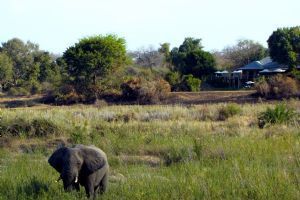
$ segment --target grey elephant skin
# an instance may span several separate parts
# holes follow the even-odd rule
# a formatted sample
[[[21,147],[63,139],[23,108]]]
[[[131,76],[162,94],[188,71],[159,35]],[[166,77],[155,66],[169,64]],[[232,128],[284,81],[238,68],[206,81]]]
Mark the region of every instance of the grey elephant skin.
[[[48,161],[51,166],[57,170],[60,174],[60,179],[62,179],[65,191],[69,191],[75,189],[79,191],[80,185],[84,186],[86,193],[88,198],[95,198],[98,192],[101,194],[106,191],[108,182],[108,173],[109,167],[106,154],[100,149],[96,147],[92,146],[77,145],[73,148],[67,147],[62,147],[56,150],[50,157]]]

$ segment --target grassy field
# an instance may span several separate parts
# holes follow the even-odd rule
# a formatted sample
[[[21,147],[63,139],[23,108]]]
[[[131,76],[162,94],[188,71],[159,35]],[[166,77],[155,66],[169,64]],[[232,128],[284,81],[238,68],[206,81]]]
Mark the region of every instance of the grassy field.
[[[220,120],[220,111],[227,104],[207,104],[191,106],[108,106],[100,107],[79,105],[68,107],[49,107],[39,106],[31,108],[5,109],[0,110],[0,191],[0,199],[85,199],[83,187],[80,193],[64,193],[62,186],[62,182],[56,183],[59,174],[47,164],[47,159],[58,145],[63,144],[69,145],[78,143],[92,144],[101,148],[107,153],[111,169],[110,174],[109,188],[106,194],[98,199],[299,199],[300,193],[300,139],[299,118],[295,119],[294,123],[267,126],[263,129],[259,129],[257,116],[268,107],[274,107],[274,104],[259,103],[253,104],[234,105],[240,108],[241,112],[227,119]],[[287,103],[300,114],[300,101],[292,100]]]

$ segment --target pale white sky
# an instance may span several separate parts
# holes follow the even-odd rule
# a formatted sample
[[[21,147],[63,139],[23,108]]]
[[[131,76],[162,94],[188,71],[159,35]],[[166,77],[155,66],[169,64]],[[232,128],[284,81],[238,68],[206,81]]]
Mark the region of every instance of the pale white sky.
[[[158,47],[159,43],[168,42],[174,47],[181,44],[185,37],[201,38],[206,50],[221,49],[236,42],[236,40],[246,38],[258,41],[267,46],[266,41],[272,32],[279,27],[283,27],[300,25],[300,0],[150,0],[146,1],[141,0],[21,0],[0,0],[0,42],[4,42],[16,36],[25,41],[29,40],[39,44],[42,49],[57,53],[62,53],[70,46],[77,42],[82,37],[100,34],[114,33],[126,39],[128,49],[133,50],[151,45]]]

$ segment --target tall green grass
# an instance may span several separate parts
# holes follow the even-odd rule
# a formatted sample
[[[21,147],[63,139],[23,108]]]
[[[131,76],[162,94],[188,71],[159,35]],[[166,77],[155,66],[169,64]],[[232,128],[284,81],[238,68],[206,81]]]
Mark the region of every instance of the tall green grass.
[[[0,112],[4,125],[9,125],[15,119],[26,119],[30,128],[36,119],[40,119],[43,123],[33,126],[44,131],[44,120],[48,121],[57,127],[55,134],[43,134],[38,137],[26,136],[26,131],[22,134],[14,136],[3,133],[1,139],[6,138],[11,142],[0,149],[0,199],[85,199],[83,187],[80,192],[67,193],[63,191],[62,182],[56,183],[59,174],[47,163],[47,159],[51,154],[60,140],[70,143],[92,144],[101,148],[107,153],[111,169],[108,193],[98,199],[299,199],[300,193],[300,133],[298,124],[280,124],[262,129],[258,127],[257,115],[269,107],[275,107],[269,104],[246,104],[240,107],[239,115],[233,115],[225,121],[218,121],[219,112],[226,104],[211,104],[213,105],[190,106],[116,106],[96,108],[89,106],[55,107],[46,109],[32,108],[10,110],[3,108]],[[298,110],[299,102],[295,101],[292,105]]]

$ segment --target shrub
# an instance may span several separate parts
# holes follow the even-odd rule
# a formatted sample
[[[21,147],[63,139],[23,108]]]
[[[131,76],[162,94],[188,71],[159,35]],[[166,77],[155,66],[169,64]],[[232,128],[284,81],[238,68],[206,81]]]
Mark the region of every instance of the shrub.
[[[180,74],[177,72],[170,72],[166,74],[166,77],[165,77],[168,82],[171,86],[171,90],[174,91],[178,91],[179,89],[180,84],[181,80]]]
[[[40,118],[38,119],[34,119],[31,123],[31,127],[32,131],[30,136],[42,137],[45,136],[53,135],[59,133],[60,130],[58,126],[52,122],[46,119]]]
[[[262,77],[262,78],[258,80],[256,86],[255,84],[255,88],[257,92],[260,96],[265,97],[269,96],[270,92],[270,87],[268,83],[265,78],[266,77]]]
[[[236,104],[228,104],[228,105],[221,107],[218,113],[218,119],[220,120],[224,120],[228,119],[228,118],[241,113],[242,111],[240,107]]]
[[[287,105],[285,104],[279,104],[273,109],[268,107],[267,110],[259,114],[258,120],[259,122],[259,127],[262,128],[267,124],[275,124],[290,123],[295,117],[297,115],[294,109],[287,107]]]
[[[17,118],[12,121],[7,121],[1,120],[0,128],[3,133],[8,135],[11,136],[20,136],[24,134],[24,133],[26,134],[32,131],[31,130],[30,122],[25,120],[26,119],[21,118]]]
[[[137,99],[139,95],[139,91],[141,87],[141,82],[143,81],[139,78],[133,78],[121,84],[122,96],[127,100],[135,100]]]
[[[293,69],[290,73],[292,77],[299,81],[300,81],[300,71],[296,69]]]
[[[8,92],[8,95],[15,96],[26,96],[30,95],[30,93],[26,88],[20,87],[13,87],[15,88],[10,88]]]
[[[48,94],[48,97],[46,97],[46,102],[54,102],[58,104],[72,104],[82,102],[85,100],[83,95],[79,95],[76,91],[74,87],[74,86],[65,84],[67,85],[60,86],[62,87],[58,88],[59,89]]]
[[[277,98],[287,98],[291,97],[296,96],[298,92],[298,88],[296,80],[295,80],[290,77],[285,76],[281,75],[277,75],[277,76],[272,77],[269,79],[269,83],[271,88],[271,94]]]
[[[179,148],[171,147],[171,148],[167,150],[163,156],[165,164],[168,166],[169,166],[172,164],[183,162],[187,162],[193,160],[195,156],[195,153],[192,148],[185,147]]]
[[[256,89],[258,94],[263,97],[270,98],[288,98],[299,95],[298,87],[297,82],[296,80],[290,77],[285,76],[281,75],[277,75],[271,77],[267,79],[261,79],[256,85]]]
[[[29,88],[31,94],[36,94],[40,93],[42,89],[40,83],[36,82],[38,81],[32,81],[34,82],[30,83]]]
[[[180,86],[181,90],[185,91],[189,91],[196,92],[200,90],[201,80],[197,78],[193,77],[193,75],[189,74],[191,75],[184,75],[182,78],[182,82],[181,80]]]
[[[0,127],[1,132],[9,136],[24,136],[22,135],[29,137],[42,137],[51,135],[56,134],[60,132],[60,130],[58,126],[52,122],[45,119],[33,119],[32,121],[26,120],[22,118],[14,118],[16,119],[5,121],[1,120]]]
[[[121,85],[123,99],[131,101],[136,101],[141,104],[157,103],[163,100],[168,96],[171,89],[169,83],[162,79],[160,79],[152,81],[148,81],[144,79],[138,78],[134,78],[129,80]]]

